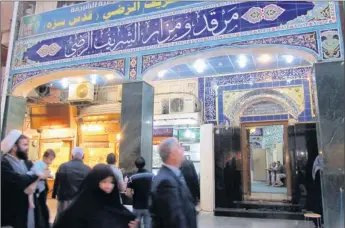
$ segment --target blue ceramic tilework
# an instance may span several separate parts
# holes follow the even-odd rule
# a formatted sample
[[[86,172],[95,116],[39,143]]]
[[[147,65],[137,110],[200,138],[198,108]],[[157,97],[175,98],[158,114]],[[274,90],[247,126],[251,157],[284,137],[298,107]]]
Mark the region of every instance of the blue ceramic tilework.
[[[98,62],[91,62],[87,63],[68,66],[67,65],[62,67],[47,69],[40,69],[38,70],[14,74],[12,80],[12,87],[14,87],[18,84],[37,76],[47,74],[56,71],[71,69],[91,69],[89,68],[96,69],[105,69],[119,73],[121,76],[125,77],[126,72],[125,74],[126,68],[125,69],[126,62],[126,58],[121,58],[123,59],[118,59],[102,61]]]
[[[312,27],[334,25],[337,21],[335,4],[331,2],[289,1],[290,2],[272,1],[261,2],[257,1],[251,2],[223,2],[190,8],[186,7],[178,10],[173,13],[168,11],[158,15],[154,14],[112,23],[100,23],[96,26],[85,27],[75,30],[68,30],[18,41],[14,47],[16,55],[13,59],[13,69],[17,70],[62,63],[116,55],[120,54],[153,50],[159,48],[169,49],[178,45],[187,45],[207,42],[214,43],[214,41],[235,38],[237,42],[250,42],[244,37],[253,35],[270,34],[256,44],[279,44],[290,45],[291,39],[282,38],[276,39],[280,31],[293,31],[300,28],[303,33],[308,31]],[[301,37],[295,46],[302,46],[318,52],[319,45],[314,44],[313,38]],[[212,25],[216,23],[216,28]]]
[[[254,91],[258,89],[262,89],[294,86],[298,85],[303,86],[305,103],[304,111],[300,114],[297,121],[313,121],[312,112],[311,110],[312,106],[310,99],[312,92],[310,91],[309,80],[311,69],[309,66],[304,68],[296,68],[292,69],[261,72],[227,76],[207,77],[203,80],[199,80],[199,94],[202,93],[200,86],[204,86],[203,90],[204,94],[199,97],[204,102],[205,112],[205,121],[207,122],[216,121],[216,95],[215,90],[218,90],[218,119],[219,123],[226,122],[230,120],[223,115],[223,91],[236,90],[250,90]],[[275,120],[272,116],[267,116],[266,120]],[[287,115],[285,119],[293,118],[293,115]]]
[[[223,122],[227,120],[224,119],[223,100],[223,91],[239,90],[262,89],[266,89],[284,87],[300,85],[302,85],[304,90],[305,110],[299,115],[298,120],[299,122],[303,121],[304,122],[313,120],[312,116],[311,105],[311,95],[309,89],[309,81],[305,79],[299,79],[295,80],[290,80],[271,82],[266,82],[251,84],[240,84],[227,86],[223,86],[218,88],[218,92],[219,96],[218,101],[218,117],[219,122]],[[267,119],[260,119],[265,121],[269,119]],[[287,118],[289,117],[288,115]]]
[[[212,77],[206,77],[204,81],[204,85],[205,87],[203,99],[205,110],[205,121],[216,121],[216,95],[215,90],[220,86],[224,86],[228,85],[231,86],[235,86],[239,84],[245,84],[254,85],[250,88],[255,89],[260,88],[255,84],[261,82],[271,80],[274,87],[278,86],[278,84],[282,86],[286,86],[290,81],[294,80],[303,79],[307,79],[312,70],[312,67],[301,67],[303,68],[298,68],[279,70],[260,72],[231,75]]]
[[[206,80],[204,80],[205,78],[204,77],[200,77],[199,79],[198,77],[198,96],[199,100],[204,101],[204,84],[205,86],[204,82]]]
[[[255,122],[268,121],[272,121],[287,120],[289,119],[289,115],[287,114],[282,114],[278,115],[274,115],[258,116],[250,116],[240,117],[240,121],[243,122]]]

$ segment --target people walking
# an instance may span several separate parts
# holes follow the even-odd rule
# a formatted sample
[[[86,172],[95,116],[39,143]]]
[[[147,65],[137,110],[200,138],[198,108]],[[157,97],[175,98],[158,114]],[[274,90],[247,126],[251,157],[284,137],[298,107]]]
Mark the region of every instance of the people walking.
[[[126,186],[124,182],[123,174],[122,174],[121,170],[116,167],[116,156],[112,153],[111,153],[107,155],[107,164],[109,165],[113,172],[115,176],[117,184],[118,184],[118,188],[120,192],[125,192],[126,188]]]
[[[183,175],[187,185],[189,189],[195,203],[197,205],[200,199],[200,187],[198,175],[197,173],[194,165],[193,162],[185,158],[181,165],[180,169]]]
[[[1,150],[4,154],[1,161],[1,209],[1,226],[10,226],[14,228],[32,228],[39,227],[35,219],[35,208],[29,208],[29,199],[28,195],[25,191],[27,187],[38,180],[44,180],[51,174],[48,170],[38,173],[30,173],[24,161],[28,160],[29,139],[18,130],[11,130],[1,143]]]
[[[113,172],[109,166],[104,164],[97,164],[92,170],[85,179],[78,195],[66,210],[61,213],[61,214],[54,224],[53,228],[86,228],[84,227],[91,228],[135,228],[139,222],[135,221],[135,216],[122,205],[118,196],[119,192],[117,186],[116,179]]]
[[[58,202],[58,205],[56,219],[57,219],[61,212],[66,209],[66,208],[71,202],[77,194],[82,183],[85,178],[91,170],[91,168],[84,164],[83,161],[84,153],[83,149],[79,147],[75,147],[72,151],[72,160],[68,162],[62,164],[58,169],[56,173],[54,185],[52,194],[52,198],[57,198]]]
[[[152,205],[150,209],[152,217],[152,228],[196,228],[197,226],[195,206],[190,192],[187,186],[182,173],[179,169],[184,159],[184,153],[183,149],[176,138],[167,138],[159,146],[159,153],[162,160],[163,164],[157,175],[154,179],[152,185]]]
[[[144,157],[140,157],[135,160],[135,164],[138,170],[135,174],[130,177],[127,186],[126,195],[129,197],[133,197],[133,211],[139,221],[143,221],[145,228],[151,228],[151,216],[149,210],[149,202],[151,190],[152,182],[154,175],[145,169],[145,165],[146,163]]]

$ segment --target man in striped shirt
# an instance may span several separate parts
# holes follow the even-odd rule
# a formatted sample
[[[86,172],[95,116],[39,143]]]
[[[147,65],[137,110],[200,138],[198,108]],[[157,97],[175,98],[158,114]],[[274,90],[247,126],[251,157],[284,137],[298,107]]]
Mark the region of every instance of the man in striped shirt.
[[[149,203],[151,187],[152,182],[154,175],[145,169],[145,161],[143,157],[136,158],[135,164],[138,170],[136,174],[132,175],[129,179],[127,186],[126,195],[130,197],[133,195],[133,211],[139,220],[143,219],[145,228],[151,228],[151,216],[149,210]]]

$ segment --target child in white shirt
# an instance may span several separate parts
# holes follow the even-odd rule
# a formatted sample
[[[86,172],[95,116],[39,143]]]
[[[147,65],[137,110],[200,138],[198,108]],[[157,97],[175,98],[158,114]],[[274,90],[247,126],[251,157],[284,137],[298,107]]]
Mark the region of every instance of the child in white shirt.
[[[56,156],[54,151],[51,149],[49,149],[44,152],[43,159],[35,162],[29,173],[35,173],[33,174],[41,173],[45,170],[48,169],[49,165],[51,165]],[[45,180],[37,180],[37,181],[33,183],[29,186],[26,188],[24,192],[29,195],[29,207],[31,208],[35,208],[33,195],[37,188],[39,193],[42,193],[45,189]]]

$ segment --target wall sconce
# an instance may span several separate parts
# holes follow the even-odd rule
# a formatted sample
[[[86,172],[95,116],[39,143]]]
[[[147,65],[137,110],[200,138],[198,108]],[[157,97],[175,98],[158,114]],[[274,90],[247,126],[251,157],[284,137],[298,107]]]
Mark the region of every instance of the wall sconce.
[[[121,134],[119,133],[117,134],[116,135],[116,140],[119,141],[121,140]]]

